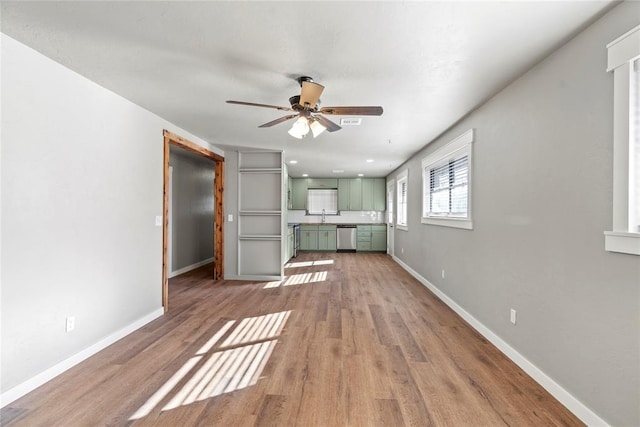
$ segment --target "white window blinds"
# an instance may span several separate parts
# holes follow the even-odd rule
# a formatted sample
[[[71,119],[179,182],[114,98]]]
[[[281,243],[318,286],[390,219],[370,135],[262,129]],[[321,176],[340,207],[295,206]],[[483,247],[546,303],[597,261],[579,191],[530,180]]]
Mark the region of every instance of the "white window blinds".
[[[338,200],[337,189],[309,189],[307,194],[308,196],[307,205],[309,214],[320,215],[324,213],[334,215],[338,213]]]
[[[398,179],[397,204],[397,224],[403,226],[407,226],[407,178],[406,176]]]
[[[466,217],[468,210],[468,176],[469,166],[468,156],[464,156],[447,162],[435,167],[427,166],[424,176],[430,181],[425,184],[425,188],[429,188],[428,195],[428,207],[427,214],[437,216],[453,216]]]

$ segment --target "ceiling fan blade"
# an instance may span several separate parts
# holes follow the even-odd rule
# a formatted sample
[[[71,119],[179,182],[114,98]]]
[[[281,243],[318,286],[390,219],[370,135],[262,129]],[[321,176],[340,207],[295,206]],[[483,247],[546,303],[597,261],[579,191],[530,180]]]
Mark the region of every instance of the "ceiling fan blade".
[[[238,101],[228,100],[225,102],[232,104],[245,105],[249,106],[262,107],[275,109],[285,111],[294,111],[289,107],[284,107],[265,104],[263,104],[248,102]]]
[[[383,108],[380,106],[344,106],[340,107],[322,107],[318,112],[323,114],[336,115],[345,115],[380,116],[383,112]]]
[[[293,115],[288,115],[272,121],[259,126],[261,128],[274,126],[275,125],[299,116],[299,114],[291,114]]]
[[[327,131],[332,132],[342,129],[340,126],[330,120],[326,118],[321,115],[318,114],[313,116],[317,121],[327,129]]]
[[[305,108],[310,109],[314,109],[317,103],[320,96],[324,89],[324,86],[310,81],[303,81],[302,86],[299,104]]]

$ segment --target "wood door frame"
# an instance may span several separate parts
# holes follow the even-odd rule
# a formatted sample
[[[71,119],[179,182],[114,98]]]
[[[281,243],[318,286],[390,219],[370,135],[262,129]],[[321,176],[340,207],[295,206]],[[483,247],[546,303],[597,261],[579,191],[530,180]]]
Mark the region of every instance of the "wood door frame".
[[[166,314],[168,310],[168,247],[168,207],[170,146],[174,145],[214,161],[214,201],[215,205],[214,214],[214,233],[213,237],[214,245],[214,259],[213,280],[221,280],[224,275],[224,225],[223,202],[224,178],[224,157],[219,155],[173,133],[165,129],[163,133],[164,140],[163,155],[163,240],[162,263],[162,303]]]

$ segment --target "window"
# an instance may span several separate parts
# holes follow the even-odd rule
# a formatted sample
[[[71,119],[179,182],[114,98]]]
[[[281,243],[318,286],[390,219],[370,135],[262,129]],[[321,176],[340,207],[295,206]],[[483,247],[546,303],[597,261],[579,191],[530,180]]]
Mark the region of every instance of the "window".
[[[397,212],[396,223],[399,229],[407,230],[407,210],[408,188],[408,170],[406,170],[397,176]]]
[[[640,25],[620,37],[608,45],[608,70],[614,74],[614,104],[613,108],[614,120],[613,147],[613,218],[612,231],[605,231],[605,247],[606,251],[640,255],[640,58],[640,45],[638,41],[640,34]]]
[[[462,135],[423,159],[422,163],[423,175],[423,204],[422,223],[472,229],[470,203],[471,188],[470,181],[471,159],[471,145],[473,141],[473,130],[469,130]]]
[[[338,202],[337,189],[309,189],[307,193],[307,200],[308,214],[317,215],[325,214],[336,215],[338,212]]]

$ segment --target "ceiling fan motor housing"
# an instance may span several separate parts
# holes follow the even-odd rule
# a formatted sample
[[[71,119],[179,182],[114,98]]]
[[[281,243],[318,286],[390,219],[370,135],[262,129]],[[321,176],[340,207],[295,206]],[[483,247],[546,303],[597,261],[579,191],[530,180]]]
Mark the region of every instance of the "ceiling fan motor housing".
[[[289,98],[289,101],[292,109],[296,111],[304,111],[304,110],[313,112],[317,112],[320,105],[320,99],[318,99],[314,108],[312,109],[307,106],[307,107],[304,106],[300,104],[300,95],[294,95]]]

